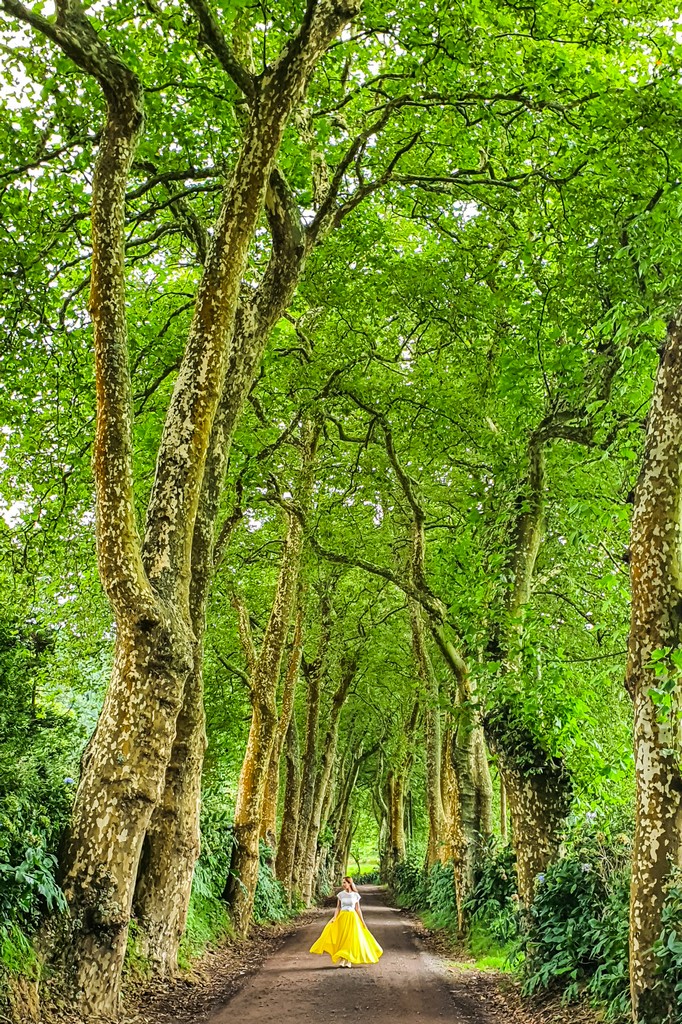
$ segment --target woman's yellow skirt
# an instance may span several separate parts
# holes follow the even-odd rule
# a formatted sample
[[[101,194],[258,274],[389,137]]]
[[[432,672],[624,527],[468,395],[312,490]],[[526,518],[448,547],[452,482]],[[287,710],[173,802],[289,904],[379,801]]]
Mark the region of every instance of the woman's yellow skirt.
[[[370,964],[378,962],[383,950],[363,923],[356,911],[342,910],[334,920],[328,922],[320,936],[310,948],[311,953],[321,954],[328,953],[334,963],[343,958],[355,964]]]

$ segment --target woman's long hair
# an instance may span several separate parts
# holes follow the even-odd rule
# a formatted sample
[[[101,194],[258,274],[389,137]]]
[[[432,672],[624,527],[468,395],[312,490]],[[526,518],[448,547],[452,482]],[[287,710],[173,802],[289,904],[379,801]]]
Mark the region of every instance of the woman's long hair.
[[[347,881],[349,882],[351,886],[351,890],[357,893],[358,891],[356,886],[351,876],[344,876],[343,880],[341,881]]]

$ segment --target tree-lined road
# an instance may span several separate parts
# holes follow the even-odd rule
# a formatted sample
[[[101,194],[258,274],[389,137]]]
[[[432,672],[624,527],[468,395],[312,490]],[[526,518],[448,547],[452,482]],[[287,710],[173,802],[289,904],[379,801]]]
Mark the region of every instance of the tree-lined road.
[[[290,937],[284,944],[226,1005],[209,1018],[209,1024],[232,1024],[236,1020],[246,1024],[334,1024],[339,1021],[364,1019],[369,1024],[429,1024],[446,1020],[484,1022],[480,1004],[451,982],[432,957],[423,951],[410,919],[388,904],[385,894],[377,887],[364,886],[360,889],[366,923],[384,949],[384,954],[377,965],[357,967],[347,970],[332,965],[329,956],[319,957],[307,952],[332,912],[325,911]]]

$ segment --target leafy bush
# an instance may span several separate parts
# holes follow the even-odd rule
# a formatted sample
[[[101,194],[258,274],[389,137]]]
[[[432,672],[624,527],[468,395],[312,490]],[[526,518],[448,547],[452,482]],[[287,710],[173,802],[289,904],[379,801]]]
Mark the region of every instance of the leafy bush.
[[[212,894],[217,898],[222,897],[229,871],[234,844],[233,812],[225,803],[224,795],[218,790],[207,788],[202,795],[201,817],[200,821],[201,835],[201,852],[195,875],[195,884],[200,885],[206,895]]]
[[[441,928],[456,930],[458,925],[454,871],[452,863],[443,864],[436,862],[429,871],[426,877],[426,908],[429,912],[427,922],[430,927]]]
[[[358,885],[369,884],[377,885],[381,883],[379,869],[376,868],[372,870],[364,872],[354,878],[354,880]]]
[[[64,912],[67,907],[65,898],[55,879],[56,859],[41,847],[29,847],[18,865],[0,862],[0,1000],[4,1001],[7,997],[8,978],[22,975],[32,979],[37,976],[38,961],[31,942],[31,936],[43,912]]]
[[[471,923],[490,936],[495,943],[507,944],[518,938],[519,924],[515,855],[511,846],[497,847],[492,841],[487,848],[476,877],[474,890],[463,908]]]
[[[400,905],[426,914],[426,921],[429,927],[457,929],[457,914],[453,867],[451,863],[443,864],[436,862],[427,873],[423,865],[412,858],[398,864],[395,869],[393,885]]]
[[[186,928],[180,946],[178,960],[181,967],[189,970],[192,960],[202,955],[206,948],[224,941],[233,934],[226,905],[222,900],[206,868],[200,860],[195,870]]]
[[[569,1002],[584,992],[595,1002],[605,1006],[610,1019],[618,1018],[628,1010],[628,959],[629,841],[624,834],[617,845],[607,842],[605,833],[594,829],[592,821],[575,826],[568,838],[566,855],[538,876],[534,903],[528,914],[528,929],[521,942],[526,955],[523,966],[524,992],[529,994],[544,988],[554,988],[562,992],[564,1001]]]
[[[677,868],[673,873],[667,887],[666,901],[663,912],[663,929],[660,937],[654,947],[660,970],[660,985],[665,988],[671,997],[671,1001],[676,1008],[666,1024],[682,1024],[682,872]]]
[[[261,841],[260,846],[259,872],[254,901],[254,920],[258,923],[283,921],[289,919],[293,916],[283,884],[275,879],[271,866],[272,858],[272,849]]]
[[[428,884],[422,863],[411,857],[396,865],[394,873],[393,883],[397,898],[401,906],[414,910],[424,909],[426,907]]]
[[[0,863],[0,914],[5,921],[13,921],[27,926],[34,925],[45,908],[50,912],[65,911],[67,907],[65,898],[55,879],[57,865],[56,858],[41,848],[27,848],[22,863],[16,866],[6,863]]]

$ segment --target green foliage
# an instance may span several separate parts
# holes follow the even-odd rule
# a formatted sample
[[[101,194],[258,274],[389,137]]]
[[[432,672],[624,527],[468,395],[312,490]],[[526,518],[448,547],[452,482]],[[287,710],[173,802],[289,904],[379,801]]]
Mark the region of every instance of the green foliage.
[[[409,857],[396,865],[393,878],[393,884],[399,904],[407,909],[414,910],[424,909],[427,905],[428,893],[428,881],[423,865],[423,861],[418,861],[413,857]]]
[[[21,863],[16,866],[0,862],[0,914],[6,920],[13,919],[32,924],[44,908],[50,913],[65,911],[67,907],[65,898],[55,879],[57,865],[56,858],[41,848],[28,848]]]
[[[657,983],[671,999],[672,1006],[676,1007],[666,1024],[681,1024],[682,1020],[682,872],[674,868],[667,886],[666,900],[662,916],[663,930],[653,949],[659,966],[660,977]]]
[[[193,961],[202,955],[207,948],[216,946],[234,935],[226,905],[220,899],[207,889],[198,869],[195,875],[190,902],[186,929],[181,942],[178,957],[179,965],[185,969],[190,969]]]
[[[528,912],[527,928],[520,941],[525,955],[522,970],[524,991],[529,994],[548,987],[560,991],[565,1002],[571,1002],[585,992],[594,1002],[605,1006],[609,1018],[616,1019],[627,1012],[629,998],[628,985],[629,839],[624,834],[608,838],[604,832],[596,828],[594,820],[574,824],[573,832],[568,838],[566,855],[549,867],[546,873],[538,876],[534,903]]]
[[[9,976],[36,978],[39,968],[39,963],[30,939],[15,922],[6,922],[0,928],[0,996]]]
[[[360,885],[368,884],[371,885],[377,885],[381,884],[381,879],[378,867],[361,873],[354,878],[355,884]]]
[[[19,976],[36,979],[39,971],[39,962],[32,944],[33,933],[40,916],[46,912],[59,914],[67,909],[66,900],[55,879],[56,859],[41,847],[27,849],[22,861],[16,866],[0,862],[0,1000],[5,998],[6,987],[10,978]]]
[[[195,870],[193,887],[208,897],[212,896],[219,899],[223,894],[228,876],[234,843],[233,815],[231,809],[225,806],[224,798],[219,788],[212,788],[208,786],[203,791],[200,823],[201,829],[201,854]]]
[[[457,931],[457,912],[453,865],[449,863],[443,864],[436,862],[427,873],[423,865],[414,858],[409,858],[396,866],[393,883],[398,902],[409,909],[423,913],[429,927]]]
[[[472,925],[480,933],[486,934],[495,942],[505,945],[517,938],[519,931],[518,898],[516,891],[516,873],[515,856],[511,846],[503,846],[497,847],[492,841],[486,851],[478,871],[473,892],[463,907]]]
[[[436,862],[428,873],[426,883],[426,907],[428,911],[428,924],[432,927],[449,929],[453,931],[457,929],[457,918],[456,895],[454,877],[454,869],[451,863],[443,864]]]
[[[257,923],[272,922],[279,922],[290,919],[294,914],[289,905],[285,889],[281,882],[275,879],[272,869],[272,849],[261,841],[259,861],[259,872],[254,901],[254,919]]]

